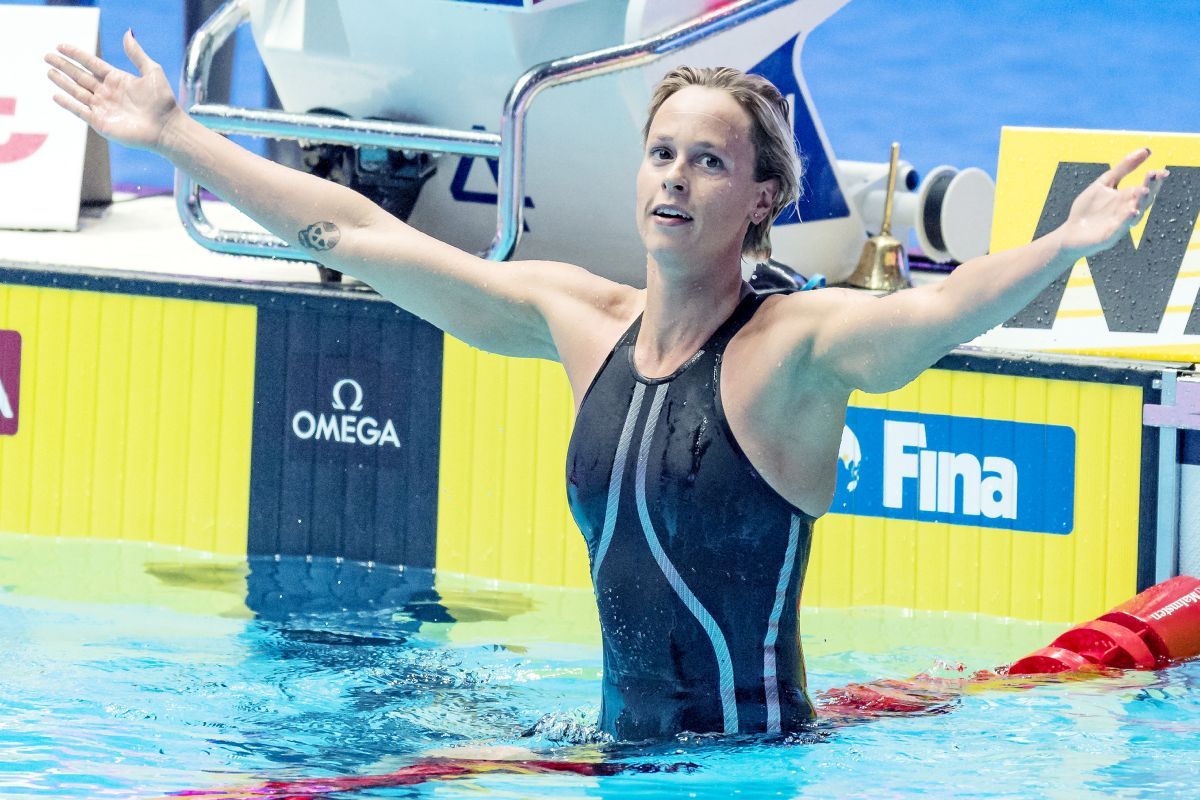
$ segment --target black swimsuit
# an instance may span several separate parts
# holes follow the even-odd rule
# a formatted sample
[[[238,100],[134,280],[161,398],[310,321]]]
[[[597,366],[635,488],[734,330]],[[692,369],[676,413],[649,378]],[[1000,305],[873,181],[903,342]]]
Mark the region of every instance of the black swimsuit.
[[[587,543],[603,636],[603,689],[600,728],[624,741],[661,737],[681,732],[782,732],[804,727],[814,715],[807,693],[797,623],[797,605],[810,547],[813,518],[789,503],[759,476],[735,440],[722,410],[719,393],[720,367],[726,345],[754,314],[763,298],[748,294],[702,348],[669,377],[650,380],[637,373],[632,357],[641,318],[620,338],[584,396],[567,457],[568,503]]]

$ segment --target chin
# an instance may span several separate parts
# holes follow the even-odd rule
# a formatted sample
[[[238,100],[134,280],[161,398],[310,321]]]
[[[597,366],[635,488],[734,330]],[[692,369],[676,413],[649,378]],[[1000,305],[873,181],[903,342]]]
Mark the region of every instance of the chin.
[[[664,242],[660,239],[652,238],[648,241],[642,240],[645,246],[648,254],[657,259],[667,258],[676,259],[688,255],[689,248],[681,247],[678,243],[670,242]]]

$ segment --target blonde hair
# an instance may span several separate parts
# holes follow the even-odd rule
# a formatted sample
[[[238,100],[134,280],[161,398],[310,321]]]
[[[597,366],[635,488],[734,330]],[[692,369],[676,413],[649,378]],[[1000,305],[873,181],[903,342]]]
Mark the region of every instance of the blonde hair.
[[[669,97],[687,86],[699,86],[726,90],[751,117],[751,137],[756,153],[754,180],[760,182],[774,178],[779,180],[779,189],[768,214],[762,222],[750,224],[742,244],[742,254],[764,262],[771,254],[770,231],[774,219],[787,207],[799,199],[803,168],[789,120],[788,101],[772,83],[763,77],[728,67],[699,68],[680,65],[667,74],[654,89],[648,109],[648,115],[643,131],[643,145],[648,138],[651,124],[658,110]]]

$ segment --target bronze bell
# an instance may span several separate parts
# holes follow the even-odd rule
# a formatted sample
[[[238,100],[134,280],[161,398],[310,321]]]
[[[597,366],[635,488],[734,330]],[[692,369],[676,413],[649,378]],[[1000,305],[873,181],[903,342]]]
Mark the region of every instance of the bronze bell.
[[[908,260],[904,245],[890,234],[890,228],[900,143],[892,142],[884,212],[881,232],[866,241],[855,271],[846,281],[848,285],[877,291],[890,292],[911,286]]]

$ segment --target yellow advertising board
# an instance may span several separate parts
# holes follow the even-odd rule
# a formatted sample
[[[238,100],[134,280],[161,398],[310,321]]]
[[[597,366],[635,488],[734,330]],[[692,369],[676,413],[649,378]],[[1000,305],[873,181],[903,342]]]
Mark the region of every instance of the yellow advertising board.
[[[1200,241],[1195,230],[1200,207],[1200,134],[1071,130],[1006,127],[1002,130],[997,175],[997,189],[990,250],[994,252],[1024,245],[1063,223],[1072,201],[1084,187],[1128,153],[1140,147],[1149,147],[1152,155],[1119,185],[1139,185],[1148,169],[1170,169],[1155,205],[1123,241],[1108,251],[1080,261],[1009,322],[974,341],[983,346],[1157,360],[1200,362],[1200,305],[1196,304],[1200,281]]]
[[[19,343],[20,389],[13,434],[0,437],[0,531],[54,536],[147,541],[224,554],[246,554],[254,380],[256,311],[254,306],[0,283],[0,327]]]
[[[961,365],[929,370],[903,389],[884,395],[854,394],[851,408],[927,425],[932,438],[936,426],[991,426],[1018,436],[1065,431],[1070,442],[1055,459],[1027,456],[1052,467],[1034,479],[1018,458],[1022,478],[1009,488],[1013,503],[1027,509],[1035,495],[1058,497],[1067,511],[1067,524],[1020,527],[1025,510],[1006,528],[970,520],[960,513],[921,515],[915,508],[915,479],[902,508],[827,514],[818,521],[802,602],[813,607],[887,606],[938,611],[974,612],[1046,622],[1068,622],[1096,615],[1137,592],[1145,511],[1142,500],[1144,443],[1141,416],[1149,366],[1129,366],[1121,375],[1106,377],[1105,362],[1052,356],[1020,361],[960,355]],[[568,385],[555,365],[483,354],[448,338],[445,353],[437,563],[438,573],[468,574],[501,581],[578,588],[590,587],[586,549],[565,502],[563,466],[573,418]],[[865,469],[878,470],[881,448],[860,431]],[[986,465],[990,432],[982,440],[958,442]],[[965,485],[950,494],[966,497]]]
[[[440,572],[460,573],[513,582],[577,588],[591,587],[586,546],[568,508],[565,487],[565,460],[574,417],[570,388],[560,365],[537,359],[518,359],[483,353],[447,335],[443,359],[442,433],[440,449],[436,568]]]
[[[883,395],[853,394],[849,424],[854,426],[855,412],[884,415],[891,421],[911,419],[930,426],[931,447],[936,423],[947,419],[967,435],[955,437],[958,449],[981,455],[1004,443],[1004,434],[977,433],[979,424],[1011,429],[1011,435],[1036,437],[1024,459],[1015,459],[1022,473],[1007,489],[1015,507],[1034,510],[1056,501],[1068,512],[1062,525],[1029,525],[1024,509],[1011,520],[987,519],[987,514],[919,513],[916,504],[916,474],[912,474],[903,502],[877,513],[838,513],[837,507],[818,521],[803,598],[804,604],[820,607],[879,606],[980,613],[1031,620],[1069,622],[1097,615],[1137,593],[1141,521],[1143,389],[1139,386],[932,368],[902,389]],[[864,440],[863,464],[875,457],[874,471],[894,472],[883,446],[869,451]],[[1054,454],[1046,430],[1067,433],[1067,445]],[[951,500],[970,491],[951,478]],[[1045,469],[1035,473],[1038,451],[1045,452]]]

